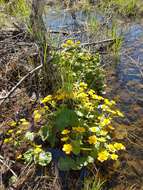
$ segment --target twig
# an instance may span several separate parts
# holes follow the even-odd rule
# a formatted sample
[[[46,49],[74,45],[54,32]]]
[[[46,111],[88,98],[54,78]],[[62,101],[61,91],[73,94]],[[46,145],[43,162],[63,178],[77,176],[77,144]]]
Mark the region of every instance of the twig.
[[[9,169],[14,176],[17,177],[16,173],[5,163],[1,158],[0,161],[0,162]]]
[[[104,40],[95,42],[91,42],[87,43],[89,42],[83,43],[80,45],[81,47],[93,45],[97,45],[107,43],[114,43],[116,39],[108,39]]]
[[[97,45],[107,43],[113,43],[117,40],[115,39],[107,39],[105,40],[93,42],[89,42],[83,43],[80,44],[80,47],[90,46],[93,45]],[[57,47],[52,47],[53,49],[57,50],[61,50],[64,48],[60,47],[56,48]],[[67,39],[65,39],[64,41],[65,43]],[[76,38],[71,38],[73,40]],[[67,50],[69,49],[71,48],[67,48]],[[94,52],[93,51],[93,53],[94,53]]]
[[[0,98],[0,100],[2,100],[2,102],[0,104],[0,106],[3,102],[4,104],[4,101],[10,97],[13,93],[21,84],[24,80],[37,71],[43,67],[43,64],[40,65],[32,70],[21,79],[8,93],[5,97]]]

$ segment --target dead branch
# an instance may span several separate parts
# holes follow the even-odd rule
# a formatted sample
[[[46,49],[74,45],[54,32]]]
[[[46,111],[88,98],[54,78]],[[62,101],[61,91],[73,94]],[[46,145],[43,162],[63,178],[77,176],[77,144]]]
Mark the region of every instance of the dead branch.
[[[83,43],[79,46],[83,47],[87,46],[96,45],[108,43],[113,43],[117,40],[115,39],[105,39],[105,40],[94,42],[89,42]]]

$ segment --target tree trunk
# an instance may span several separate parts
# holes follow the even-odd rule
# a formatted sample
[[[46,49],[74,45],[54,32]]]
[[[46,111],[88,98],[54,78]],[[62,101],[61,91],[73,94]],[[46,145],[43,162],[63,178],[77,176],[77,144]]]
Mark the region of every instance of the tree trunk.
[[[50,93],[53,93],[55,90],[57,86],[57,69],[54,67],[52,62],[50,61],[49,63],[50,53],[50,46],[51,45],[47,44],[46,37],[47,30],[46,29],[43,20],[43,12],[45,4],[45,1],[43,0],[33,0],[32,3],[32,9],[30,19],[30,23],[32,31],[32,34],[34,38],[34,40],[38,43],[40,51],[40,61],[43,65],[43,67],[40,78],[40,93],[44,96],[45,96]],[[37,57],[37,59],[36,63],[40,62],[39,61],[39,57]]]
[[[33,0],[32,3],[32,7],[30,19],[30,26],[31,24],[32,33],[35,39],[43,44],[46,42],[46,30],[43,20],[42,15],[43,17],[43,12],[45,3],[44,0]]]

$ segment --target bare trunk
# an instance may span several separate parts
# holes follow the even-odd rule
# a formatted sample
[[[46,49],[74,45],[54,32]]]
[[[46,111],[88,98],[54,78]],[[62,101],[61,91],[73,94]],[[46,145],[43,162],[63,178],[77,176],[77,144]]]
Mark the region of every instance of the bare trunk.
[[[44,44],[46,40],[45,34],[46,36],[46,29],[43,21],[42,14],[43,16],[44,4],[45,4],[44,0],[33,0],[32,3],[32,9],[30,19],[31,29],[32,27],[32,32],[34,36],[35,39],[39,41],[41,41],[42,44]]]
[[[49,62],[50,54],[50,47],[46,40],[46,31],[47,33],[43,20],[43,12],[45,4],[45,1],[43,0],[33,0],[32,3],[32,9],[30,19],[32,34],[34,38],[38,44],[40,48],[40,61],[42,61],[43,65],[43,67],[40,78],[40,93],[44,96],[50,93],[54,93],[52,92],[56,89],[57,83],[55,82],[55,78],[57,81],[57,71],[53,66],[52,62]],[[33,61],[37,64],[39,62],[38,57],[37,60]],[[38,88],[39,90],[39,87]]]

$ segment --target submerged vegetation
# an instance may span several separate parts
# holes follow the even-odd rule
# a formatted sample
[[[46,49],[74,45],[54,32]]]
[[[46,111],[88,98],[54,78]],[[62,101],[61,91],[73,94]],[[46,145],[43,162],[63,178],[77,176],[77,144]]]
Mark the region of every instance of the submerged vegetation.
[[[64,6],[71,10],[75,23],[76,17],[72,10],[81,8],[86,13],[97,9],[110,17],[101,24],[97,18],[89,16],[85,28],[88,32],[90,41],[85,43],[81,40],[75,39],[78,32],[68,33],[64,31],[47,31],[43,19],[43,10],[46,2],[37,0],[30,1],[26,0],[8,1],[0,0],[0,9],[2,10],[0,24],[5,24],[4,17],[8,22],[13,21],[15,28],[11,32],[2,30],[2,49],[9,47],[6,51],[9,57],[5,60],[2,56],[2,76],[7,77],[4,83],[0,80],[2,87],[0,95],[0,105],[2,109],[1,115],[0,138],[0,158],[2,177],[0,188],[7,189],[13,188],[18,189],[53,189],[57,190],[68,189],[97,190],[109,189],[113,186],[108,186],[115,169],[119,168],[123,152],[126,152],[126,139],[118,138],[116,134],[118,130],[117,123],[121,123],[125,116],[118,108],[118,102],[115,102],[110,96],[106,95],[106,83],[107,79],[106,68],[103,62],[103,52],[110,52],[110,55],[119,59],[119,51],[121,47],[123,39],[118,33],[115,20],[111,18],[113,14],[129,17],[136,15],[137,9],[141,15],[140,0],[108,0],[95,2],[87,1],[64,1]],[[57,43],[52,44],[51,35]],[[99,47],[90,47],[95,44]],[[66,176],[64,181],[63,175]],[[28,52],[25,56],[24,52]]]

